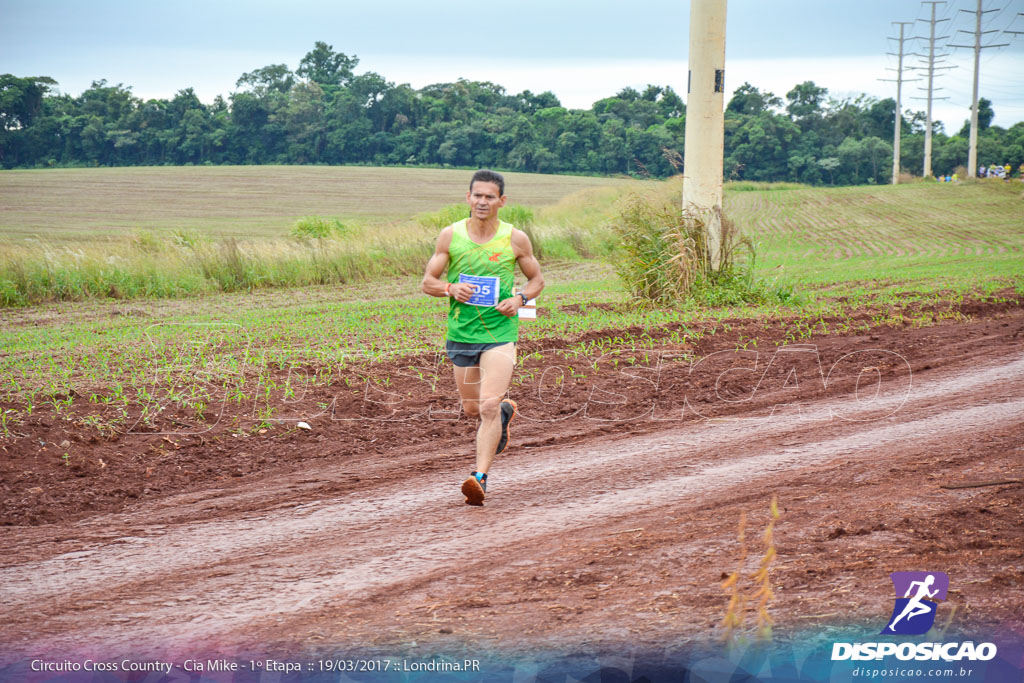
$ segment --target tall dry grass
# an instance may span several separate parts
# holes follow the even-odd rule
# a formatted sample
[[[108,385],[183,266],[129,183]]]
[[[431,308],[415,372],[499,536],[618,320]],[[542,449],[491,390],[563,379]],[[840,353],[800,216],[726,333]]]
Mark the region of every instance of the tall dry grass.
[[[243,239],[231,236],[212,239],[197,231],[179,229],[168,232],[136,230],[124,238],[77,244],[33,238],[0,244],[0,307],[24,306],[47,302],[95,299],[176,298],[266,288],[362,282],[420,272],[432,252],[439,228],[469,215],[466,204],[457,204],[398,223],[362,225],[329,217],[307,216],[297,219],[285,237]],[[591,239],[576,229],[535,227],[533,209],[519,205],[503,207],[501,217],[528,232],[538,258],[573,260],[594,255]]]
[[[104,298],[172,298],[273,287],[347,283],[418,272],[432,251],[433,242],[421,234],[411,239],[381,238],[366,242],[331,237],[245,241],[230,237],[219,240],[185,239],[142,232],[121,244],[90,246],[63,246],[36,240],[0,250],[0,306],[7,307],[31,305],[44,302]]]
[[[676,305],[687,302],[714,305],[730,305],[740,303],[762,303],[771,296],[766,288],[753,278],[756,255],[752,241],[740,234],[733,222],[720,216],[722,231],[719,262],[713,262],[706,224],[709,218],[694,211],[682,211],[676,202],[662,198],[634,196],[623,205],[615,228],[618,244],[613,263],[620,280],[635,301],[652,305]]]

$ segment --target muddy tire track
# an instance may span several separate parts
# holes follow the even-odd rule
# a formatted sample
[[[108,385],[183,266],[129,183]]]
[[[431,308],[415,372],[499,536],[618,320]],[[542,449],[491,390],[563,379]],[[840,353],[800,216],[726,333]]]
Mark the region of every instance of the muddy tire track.
[[[669,510],[676,514],[694,514],[726,491],[772,490],[771,482],[842,461],[846,466],[872,468],[911,443],[917,449],[941,448],[968,435],[985,435],[1018,425],[1024,410],[1024,355],[1014,352],[995,359],[957,365],[939,373],[889,379],[868,402],[846,395],[819,399],[789,410],[770,407],[639,435],[590,436],[577,443],[528,449],[498,464],[486,508],[466,508],[456,493],[460,470],[417,471],[407,457],[373,485],[298,504],[289,502],[289,488],[302,481],[299,474],[258,484],[266,505],[222,516],[208,505],[219,491],[177,497],[173,505],[185,521],[168,523],[164,512],[143,506],[117,515],[102,515],[71,525],[53,525],[0,533],[6,559],[0,573],[4,594],[2,638],[24,657],[33,652],[129,652],[168,655],[213,647],[239,647],[261,631],[293,643],[310,625],[304,615],[339,609],[355,614],[382,595],[392,595],[395,612],[422,598],[422,585],[445,584],[478,571],[494,557],[536,562],[558,537],[590,538]],[[69,537],[84,539],[71,551],[33,558],[33,549],[67,542]],[[317,473],[323,479],[341,475],[337,469]],[[515,613],[506,616],[506,628],[514,628]]]

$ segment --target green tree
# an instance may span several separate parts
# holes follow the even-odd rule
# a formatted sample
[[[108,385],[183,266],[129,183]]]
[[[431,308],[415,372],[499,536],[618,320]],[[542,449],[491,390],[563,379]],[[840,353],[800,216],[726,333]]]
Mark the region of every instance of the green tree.
[[[543,109],[560,106],[560,102],[554,94],[548,91],[535,95],[530,90],[526,90],[516,96],[520,111],[531,114],[541,109]]]
[[[4,167],[47,164],[304,163],[443,164],[553,172],[630,173],[663,177],[679,171],[685,135],[685,105],[671,87],[649,84],[642,89],[624,88],[584,110],[563,108],[551,92],[510,94],[494,82],[462,80],[416,88],[393,84],[377,73],[352,74],[357,62],[320,41],[301,62],[298,76],[281,63],[242,74],[235,93],[205,106],[189,87],[169,99],[139,100],[128,87],[97,81],[78,97],[47,92],[52,79],[3,76],[0,80],[0,160]],[[785,101],[746,82],[735,91],[725,110],[725,175],[730,178],[840,184],[887,181],[895,103],[862,95],[837,101],[812,82],[803,82],[788,92]],[[1024,152],[1024,122],[1006,130],[995,125],[990,101],[983,99],[978,152],[983,163],[1021,163]],[[947,137],[936,121],[932,158],[937,172],[948,172],[965,161],[966,136]],[[911,111],[901,121],[904,136],[902,166],[920,169],[925,115]]]
[[[966,166],[969,150],[969,140],[958,135],[945,140],[933,139],[933,169],[936,174],[952,174],[958,166],[962,165]]]
[[[658,102],[661,114],[666,119],[683,117],[685,113],[685,105],[680,97],[670,86],[666,86],[663,90],[660,98]]]
[[[0,130],[6,131],[24,129],[31,125],[42,109],[43,99],[51,86],[56,84],[55,80],[49,77],[34,77],[22,78],[16,77],[11,74],[2,74],[0,78]]]
[[[878,137],[890,141],[894,138],[895,101],[892,97],[879,100],[871,101],[863,113],[864,124],[863,134]]]
[[[726,115],[737,114],[756,115],[782,106],[782,100],[770,92],[763,92],[746,82],[735,90],[732,97],[726,107]]]
[[[837,156],[841,166],[841,182],[853,184],[864,182],[862,171],[865,166],[867,156],[864,146],[860,140],[853,137],[846,137],[837,148]]]
[[[865,157],[872,169],[872,174],[868,181],[872,183],[885,183],[891,181],[891,168],[887,163],[892,159],[893,149],[891,144],[877,137],[870,136],[863,139],[862,143]]]
[[[296,73],[300,76],[321,85],[338,86],[346,84],[352,77],[354,68],[358,65],[359,61],[358,57],[354,55],[350,57],[340,52],[335,52],[332,46],[322,41],[316,41],[314,49],[305,55],[302,59]]]
[[[978,128],[979,132],[985,131],[990,127],[995,114],[991,101],[981,96],[978,101]],[[963,137],[969,138],[970,132],[970,120],[967,119],[958,134]]]
[[[621,119],[613,118],[604,122],[598,150],[601,166],[600,170],[605,173],[627,173],[632,156],[630,152],[626,138],[625,127]]]
[[[235,83],[238,88],[246,87],[258,97],[264,98],[273,93],[284,94],[290,91],[295,82],[295,76],[285,64],[276,64],[263,67],[253,71],[244,73]]]
[[[305,164],[319,162],[326,143],[326,130],[324,116],[324,92],[316,82],[310,81],[296,84],[290,92],[287,104],[272,115],[271,122],[280,123],[286,133],[287,141],[287,159],[289,163]]]
[[[822,105],[828,92],[826,88],[817,86],[811,81],[807,81],[794,87],[786,96],[788,103],[786,110],[794,120],[802,121],[821,117],[822,112]]]
[[[768,181],[789,178],[789,155],[794,143],[800,136],[800,128],[785,115],[764,111],[757,115],[726,119],[725,164],[724,168],[726,176],[732,179],[744,179]]]
[[[393,120],[395,114],[399,111],[392,106],[388,106],[391,102],[385,103],[388,93],[394,89],[394,84],[387,81],[377,73],[368,72],[353,78],[345,90],[345,96],[352,98],[354,102],[362,107],[376,130],[386,131],[387,127]]]
[[[227,129],[228,161],[239,164],[264,163],[270,158],[274,143],[266,138],[266,128],[271,114],[265,102],[251,92],[239,92],[231,95],[231,115]]]
[[[36,77],[20,78],[7,73],[0,76],[0,165],[14,165],[32,157],[32,150],[25,148],[27,133],[43,109],[44,98],[50,87],[57,83],[50,77]]]
[[[821,168],[829,173],[829,184],[834,186],[834,172],[840,165],[839,159],[835,157],[826,157],[816,161]]]

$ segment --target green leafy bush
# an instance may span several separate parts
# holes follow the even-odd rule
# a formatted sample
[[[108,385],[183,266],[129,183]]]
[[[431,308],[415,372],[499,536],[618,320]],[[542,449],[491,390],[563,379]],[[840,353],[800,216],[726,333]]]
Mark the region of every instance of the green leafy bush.
[[[524,229],[533,225],[534,219],[534,214],[533,210],[526,206],[510,204],[503,207],[499,210],[499,219],[512,224],[517,228]]]
[[[425,227],[439,230],[463,219],[469,217],[469,208],[468,204],[463,203],[448,205],[436,212],[422,214],[417,217],[418,222]]]
[[[135,249],[141,252],[152,254],[160,252],[164,249],[164,241],[152,231],[148,230],[137,230],[132,238],[132,243]]]
[[[420,224],[425,227],[439,230],[461,220],[470,217],[470,205],[463,203],[446,205],[436,212],[420,214],[417,219]],[[499,219],[513,224],[517,228],[523,229],[532,225],[534,221],[534,213],[531,208],[519,205],[511,204],[499,209]]]
[[[331,219],[318,216],[306,216],[297,220],[291,229],[291,235],[298,239],[322,239],[343,237],[348,233],[348,229],[339,219]]]
[[[171,232],[171,240],[176,246],[188,248],[194,248],[203,242],[203,237],[200,232],[195,230],[177,229]]]

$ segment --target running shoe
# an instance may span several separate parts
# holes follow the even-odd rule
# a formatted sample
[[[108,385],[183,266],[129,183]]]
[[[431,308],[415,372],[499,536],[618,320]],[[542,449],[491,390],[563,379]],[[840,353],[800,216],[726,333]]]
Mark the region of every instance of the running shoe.
[[[477,472],[473,472],[469,478],[463,482],[461,489],[462,494],[466,497],[466,504],[477,506],[482,506],[485,496],[487,475]]]
[[[508,443],[510,430],[509,425],[512,420],[517,414],[517,404],[510,399],[505,399],[500,403],[501,419],[501,426],[502,424],[501,435],[495,453],[496,455],[502,453],[506,448]]]

